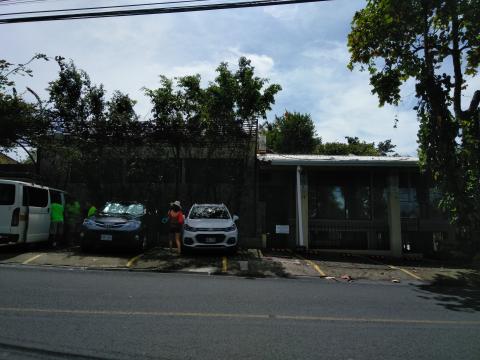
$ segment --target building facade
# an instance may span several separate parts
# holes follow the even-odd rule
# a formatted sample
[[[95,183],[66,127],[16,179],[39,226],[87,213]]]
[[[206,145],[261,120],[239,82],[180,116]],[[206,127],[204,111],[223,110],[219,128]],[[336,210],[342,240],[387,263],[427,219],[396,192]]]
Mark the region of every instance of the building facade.
[[[438,208],[439,194],[419,171],[417,158],[407,157],[325,156],[264,154],[257,156],[259,164],[259,218],[264,219],[260,225],[267,247],[302,247],[321,250],[384,255],[400,257],[408,253],[428,255],[439,250],[442,245],[454,240],[455,230]]]

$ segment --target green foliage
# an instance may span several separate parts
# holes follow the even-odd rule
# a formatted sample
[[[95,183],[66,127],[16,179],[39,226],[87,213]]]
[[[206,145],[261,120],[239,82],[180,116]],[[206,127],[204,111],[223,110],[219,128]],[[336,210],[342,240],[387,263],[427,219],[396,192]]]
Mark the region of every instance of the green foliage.
[[[69,141],[74,141],[81,146],[91,147],[89,143],[94,143],[96,147],[103,147],[108,145],[134,141],[142,132],[134,107],[136,102],[127,95],[115,90],[109,102],[105,98],[105,91],[102,85],[97,86],[92,84],[88,75],[85,71],[77,69],[73,62],[67,62],[61,57],[55,57],[60,69],[57,79],[49,83],[49,106],[48,111],[51,122],[57,132],[68,136]]]
[[[156,139],[168,141],[172,146],[185,145],[202,142],[230,143],[237,140],[250,137],[256,133],[258,118],[266,118],[266,113],[274,102],[274,95],[282,89],[278,84],[267,85],[268,80],[260,78],[254,75],[254,68],[249,60],[243,57],[238,61],[238,68],[236,72],[230,70],[227,63],[221,63],[217,69],[217,78],[205,88],[202,88],[200,75],[193,75],[177,78],[173,80],[164,76],[160,76],[160,87],[156,89],[145,89],[146,94],[152,102],[152,136]]]
[[[178,192],[180,151],[188,151],[194,146],[201,146],[206,152],[207,159],[217,150],[224,152],[228,149],[247,162],[251,161],[253,145],[257,131],[259,118],[265,119],[267,111],[271,109],[276,93],[282,89],[278,84],[268,85],[268,80],[255,76],[254,68],[248,59],[241,57],[238,62],[238,69],[232,72],[227,63],[222,63],[216,68],[217,76],[207,87],[202,88],[200,75],[193,75],[177,78],[172,80],[164,76],[160,76],[160,87],[156,89],[145,89],[145,93],[150,99],[153,105],[148,134],[148,138],[153,142],[164,142],[170,145],[177,159],[176,170],[176,192]],[[244,174],[239,174],[238,180],[241,184]],[[238,191],[241,192],[242,187],[238,185]]]
[[[394,151],[393,149],[397,146],[392,144],[390,139],[383,142],[379,142],[376,147],[374,142],[370,143],[361,140],[357,137],[350,137],[346,136],[347,143],[334,142],[326,143],[320,143],[317,147],[315,153],[321,155],[341,155],[345,156],[349,155],[364,156],[388,156]]]
[[[272,152],[287,154],[303,154],[336,155],[379,156],[386,156],[393,152],[396,145],[392,144],[390,139],[383,142],[379,142],[377,147],[374,142],[370,143],[361,140],[357,137],[345,137],[347,143],[335,142],[322,143],[321,138],[317,137],[314,123],[309,114],[303,114],[295,112],[291,113],[287,111],[282,117],[275,117],[275,121],[271,123],[264,123],[262,131],[266,135],[267,147]]]
[[[24,64],[14,64],[0,58],[0,131],[0,150],[10,150],[16,147],[22,147],[30,156],[31,162],[35,164],[35,160],[31,153],[31,147],[37,147],[49,130],[49,125],[42,108],[41,102],[33,104],[25,100],[22,96],[18,94],[15,85],[14,76],[32,76],[32,70],[27,66],[34,61],[41,59],[49,61],[44,54],[37,54]],[[27,88],[31,92],[36,96],[31,89]]]
[[[401,85],[410,78],[416,82],[417,111],[420,123],[419,138],[421,164],[444,194],[441,204],[450,213],[452,220],[465,229],[472,231],[480,228],[480,191],[479,162],[480,117],[479,113],[480,91],[476,91],[468,107],[462,108],[463,92],[467,87],[466,75],[476,75],[480,62],[480,0],[407,0],[403,1],[381,0],[369,0],[365,8],[357,12],[353,19],[351,32],[348,37],[348,44],[351,55],[349,68],[353,70],[354,64],[360,64],[362,70],[368,69],[373,93],[377,94],[380,104],[399,104]]]
[[[303,114],[295,112],[291,113],[286,111],[285,114],[279,117],[276,116],[274,123],[267,123],[264,125],[267,142],[267,147],[277,153],[300,154],[310,154],[314,152],[316,147],[320,142],[316,135],[314,123],[309,114]]]
[[[317,147],[316,152],[317,154],[326,155],[346,155],[369,156],[376,156],[380,155],[378,149],[376,148],[374,143],[368,143],[364,141],[360,141],[357,137],[346,137],[347,143],[342,143],[336,142],[321,144]]]
[[[380,156],[385,156],[392,155],[391,153],[394,153],[393,155],[399,155],[394,152],[395,147],[397,146],[391,143],[391,139],[388,139],[382,142],[379,142],[377,146],[377,150]]]

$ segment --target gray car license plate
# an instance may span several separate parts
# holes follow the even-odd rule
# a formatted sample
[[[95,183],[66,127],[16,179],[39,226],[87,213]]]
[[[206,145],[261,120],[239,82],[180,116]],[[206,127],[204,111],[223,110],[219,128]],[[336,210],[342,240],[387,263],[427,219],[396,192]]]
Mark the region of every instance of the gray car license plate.
[[[100,239],[104,241],[112,241],[112,235],[108,234],[101,234],[101,235]]]
[[[216,242],[216,238],[214,237],[206,237],[205,240],[206,243],[214,243]]]

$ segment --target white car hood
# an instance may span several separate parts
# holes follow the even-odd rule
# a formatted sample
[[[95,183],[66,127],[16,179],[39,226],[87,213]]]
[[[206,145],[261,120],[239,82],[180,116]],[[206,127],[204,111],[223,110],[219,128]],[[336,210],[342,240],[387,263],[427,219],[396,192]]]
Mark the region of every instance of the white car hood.
[[[186,219],[186,224],[192,227],[199,228],[224,228],[229,227],[233,225],[233,220],[231,219]]]

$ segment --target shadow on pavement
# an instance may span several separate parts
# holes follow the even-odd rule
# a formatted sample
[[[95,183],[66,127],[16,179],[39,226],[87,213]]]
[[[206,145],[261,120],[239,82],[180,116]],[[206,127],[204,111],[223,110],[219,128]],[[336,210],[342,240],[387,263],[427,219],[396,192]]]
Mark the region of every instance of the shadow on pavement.
[[[208,252],[204,251],[196,253],[191,253],[179,255],[174,250],[170,251],[169,249],[159,248],[154,248],[144,254],[142,258],[143,261],[152,261],[157,264],[158,270],[165,271],[176,271],[184,269],[195,269],[210,268],[210,273],[220,273],[222,257],[221,256],[226,254],[219,251],[210,251]]]
[[[134,256],[139,254],[139,252],[130,248],[126,247],[114,247],[100,246],[89,252],[85,252],[81,250],[80,246],[74,246],[72,247],[63,248],[55,249],[59,252],[66,252],[66,257],[70,257],[87,258],[93,256],[99,258],[112,258],[110,257],[123,258],[128,259]]]
[[[453,311],[469,312],[472,313],[480,311],[480,273],[473,270],[460,271],[456,278],[439,274],[437,274],[431,283],[417,286],[417,290],[421,293],[420,298],[438,301],[437,304]]]

